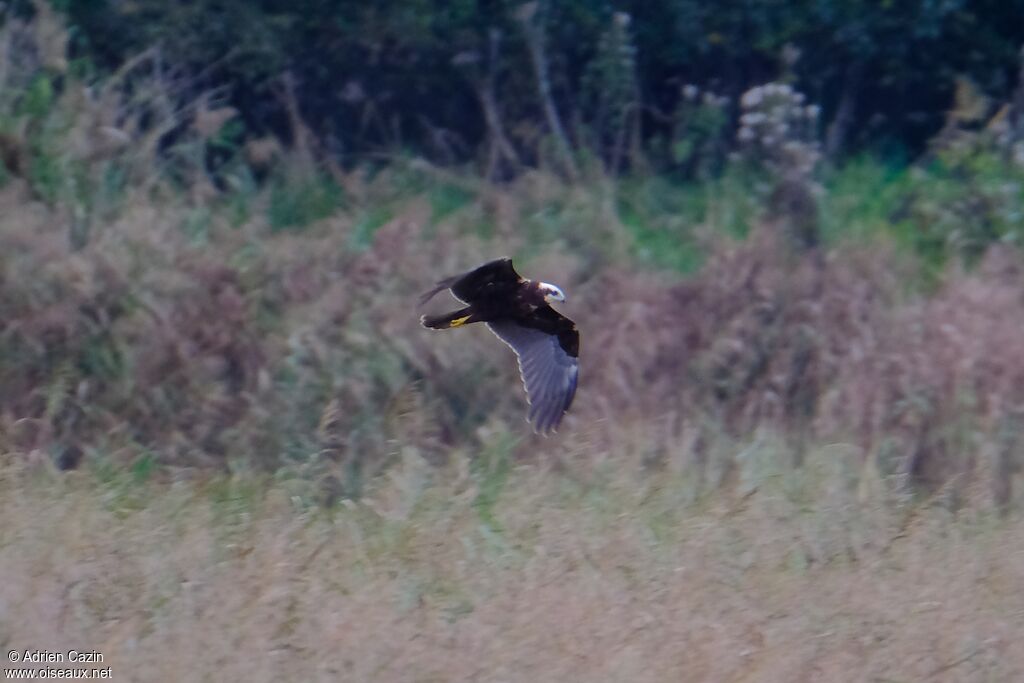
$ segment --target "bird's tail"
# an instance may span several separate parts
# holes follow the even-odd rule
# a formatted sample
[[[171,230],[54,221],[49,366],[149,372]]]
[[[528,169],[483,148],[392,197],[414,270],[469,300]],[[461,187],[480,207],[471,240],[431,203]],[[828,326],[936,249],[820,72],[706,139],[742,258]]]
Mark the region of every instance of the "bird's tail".
[[[473,319],[473,313],[471,308],[467,307],[447,314],[436,316],[429,316],[425,315],[421,317],[421,324],[425,327],[432,329],[439,330],[453,328],[477,321]]]

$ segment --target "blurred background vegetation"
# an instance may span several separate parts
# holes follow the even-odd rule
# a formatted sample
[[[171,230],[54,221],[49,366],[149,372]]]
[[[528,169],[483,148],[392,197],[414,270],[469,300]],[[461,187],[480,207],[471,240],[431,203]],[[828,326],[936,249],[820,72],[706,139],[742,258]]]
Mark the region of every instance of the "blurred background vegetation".
[[[749,88],[780,78],[820,106],[829,155],[835,159],[869,149],[897,159],[914,159],[943,124],[958,79],[969,79],[985,96],[1007,102],[1017,82],[1017,54],[1022,42],[1021,2],[890,0],[885,2],[734,0],[711,4],[694,0],[660,2],[547,2],[391,0],[381,3],[317,0],[196,0],[180,4],[153,0],[61,0],[53,5],[67,17],[72,71],[90,75],[114,71],[145,49],[159,49],[167,70],[181,81],[181,95],[194,97],[213,89],[239,111],[237,136],[290,135],[289,96],[326,153],[351,166],[374,154],[413,153],[446,163],[480,159],[500,125],[509,156],[534,165],[544,157],[543,103],[538,99],[534,42],[542,49],[545,84],[569,141],[611,165],[627,151],[643,154],[618,161],[691,177],[701,167],[715,168],[720,159],[692,160],[694,137],[685,127],[687,103],[710,101],[686,96],[687,86],[725,98],[725,122],[736,120],[735,100]],[[14,13],[31,12],[31,2],[14,3]]]
[[[304,501],[357,497],[376,474],[411,457],[438,464],[468,452],[500,491],[504,461],[539,453],[556,458],[635,455],[648,467],[686,466],[710,487],[726,486],[744,465],[736,446],[769,432],[784,440],[796,466],[813,450],[838,440],[856,444],[864,472],[903,493],[957,488],[1009,506],[1024,402],[1024,265],[1018,248],[1024,219],[1024,1],[900,0],[881,2],[528,2],[145,0],[17,0],[0,6],[0,453],[74,468],[82,461],[147,473],[182,468],[270,471],[295,483]],[[521,270],[564,285],[584,337],[582,392],[561,436],[546,442],[526,434],[514,366],[486,334],[441,340],[418,329],[414,295],[436,279],[502,253],[514,256]]]

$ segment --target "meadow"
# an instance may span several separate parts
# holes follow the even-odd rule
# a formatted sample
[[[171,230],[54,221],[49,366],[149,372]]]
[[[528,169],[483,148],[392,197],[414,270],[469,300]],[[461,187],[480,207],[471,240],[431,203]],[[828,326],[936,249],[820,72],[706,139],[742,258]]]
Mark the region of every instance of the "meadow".
[[[813,453],[800,473],[791,472],[778,445],[764,442],[744,448],[742,474],[728,490],[705,494],[685,472],[644,473],[640,461],[611,458],[568,471],[536,462],[516,465],[491,452],[487,464],[463,456],[442,469],[412,455],[394,467],[362,499],[331,510],[298,508],[285,483],[239,477],[160,483],[124,473],[42,472],[9,465],[3,470],[0,611],[4,648],[98,649],[118,681],[215,680],[236,676],[254,680],[451,681],[1013,681],[1024,673],[1019,636],[1024,613],[1021,521],[975,510],[952,512],[941,496],[911,504],[888,500],[881,487],[863,486],[853,450],[838,445]]]
[[[876,225],[860,224],[872,243],[836,239],[820,260],[795,254],[765,230],[747,236],[708,231],[709,217],[745,204],[726,188],[708,189],[702,222],[674,253],[589,190],[526,179],[511,190],[481,191],[458,177],[398,191],[388,173],[361,186],[364,196],[299,229],[272,227],[273,192],[253,197],[253,218],[233,224],[229,207],[211,208],[201,233],[187,228],[196,209],[182,200],[133,201],[79,249],[71,249],[54,211],[6,187],[5,248],[5,310],[19,312],[5,332],[0,631],[8,648],[98,649],[119,680],[211,680],[236,675],[258,680],[692,680],[1009,681],[1024,673],[1016,638],[1024,622],[1016,412],[1022,309],[1019,259],[1011,247],[992,247],[976,266],[942,265],[940,274]],[[560,433],[548,440],[528,433],[513,359],[482,329],[447,338],[419,330],[414,299],[425,283],[499,251],[564,286],[583,337],[584,376],[578,400]],[[665,188],[653,181],[626,188],[642,215]]]
[[[1020,487],[1024,393],[1024,262],[1019,245],[1024,213],[1024,140],[1007,108],[984,122],[954,101],[945,126],[913,164],[878,153],[824,160],[811,105],[786,82],[767,83],[744,93],[721,166],[686,177],[645,167],[609,168],[598,155],[576,149],[572,174],[546,158],[503,179],[486,179],[474,163],[443,165],[400,148],[347,165],[325,155],[295,107],[288,136],[240,137],[237,111],[210,94],[186,101],[152,50],[100,78],[68,68],[66,29],[38,3],[35,19],[0,26],[0,94],[0,644],[6,649],[99,650],[117,680],[590,681],[1010,681],[1024,678],[1024,582]],[[439,279],[498,256],[512,256],[521,273],[561,285],[582,337],[580,393],[557,436],[530,434],[514,358],[483,328],[433,334],[419,327],[418,295]],[[708,115],[724,135],[723,100],[705,97],[687,128],[696,142]],[[783,124],[791,137],[775,140],[761,128]]]

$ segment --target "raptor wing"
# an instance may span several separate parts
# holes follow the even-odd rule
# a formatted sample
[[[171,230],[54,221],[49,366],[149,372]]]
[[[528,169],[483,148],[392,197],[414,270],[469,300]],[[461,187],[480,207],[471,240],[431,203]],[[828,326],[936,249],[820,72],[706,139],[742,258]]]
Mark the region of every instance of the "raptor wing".
[[[501,258],[486,263],[469,272],[447,278],[438,282],[434,288],[424,294],[419,304],[423,305],[438,293],[445,289],[451,289],[453,296],[464,303],[469,304],[490,288],[498,287],[509,290],[518,285],[523,280],[515,270],[511,258]]]
[[[556,430],[574,398],[578,380],[578,334],[568,319],[563,319],[569,323],[569,328],[552,333],[507,320],[487,323],[488,328],[517,354],[520,373],[530,405],[527,419],[533,424],[535,431],[544,434]]]

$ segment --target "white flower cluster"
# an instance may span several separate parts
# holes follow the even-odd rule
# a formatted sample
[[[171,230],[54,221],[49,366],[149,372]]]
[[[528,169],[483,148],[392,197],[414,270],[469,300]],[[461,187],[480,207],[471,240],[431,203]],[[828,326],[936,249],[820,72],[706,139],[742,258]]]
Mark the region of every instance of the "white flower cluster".
[[[682,86],[681,93],[685,102],[692,104],[699,104],[703,106],[722,109],[729,105],[729,98],[725,96],[720,96],[709,90],[702,91],[696,84],[687,84]]]
[[[805,96],[785,83],[769,83],[749,89],[740,98],[741,113],[737,135],[737,140],[744,153],[755,162],[762,163],[774,171],[791,175],[810,176],[821,157],[817,136],[820,108],[813,104],[805,104]]]
[[[997,149],[1007,152],[1012,164],[1024,169],[1024,129],[1018,129],[1022,126],[1013,127],[1009,113],[1009,107],[1007,106],[994,116],[985,129],[992,137]],[[1024,82],[1024,74],[1022,74],[1022,82]]]

